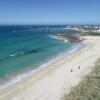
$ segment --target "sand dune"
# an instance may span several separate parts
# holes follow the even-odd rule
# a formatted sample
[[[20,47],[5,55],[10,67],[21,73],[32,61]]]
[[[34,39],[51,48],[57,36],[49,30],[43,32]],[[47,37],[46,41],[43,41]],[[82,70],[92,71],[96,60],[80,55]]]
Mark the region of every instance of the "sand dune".
[[[83,41],[86,46],[86,47],[75,53],[70,55],[70,56],[63,55],[58,59],[51,64],[46,68],[42,69],[41,71],[37,72],[34,74],[24,79],[23,79],[19,82],[2,90],[0,90],[0,100],[61,100],[65,92],[69,93],[71,87],[77,85],[85,75],[91,71],[92,67],[97,59],[100,57],[100,37],[88,36],[84,37],[85,40]],[[79,67],[80,65],[80,69]]]

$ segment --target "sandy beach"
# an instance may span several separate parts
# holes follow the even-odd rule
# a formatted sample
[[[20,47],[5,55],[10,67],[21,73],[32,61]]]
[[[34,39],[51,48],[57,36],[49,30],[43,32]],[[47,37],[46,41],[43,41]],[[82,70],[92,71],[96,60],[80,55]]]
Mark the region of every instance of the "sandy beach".
[[[65,92],[69,93],[70,92],[70,88],[78,84],[91,70],[95,62],[99,57],[100,59],[100,47],[99,49],[100,43],[100,37],[91,36],[87,36],[83,38],[86,39],[82,42],[87,46],[85,47],[79,51],[68,56],[64,55],[63,55],[58,59],[49,65],[47,66],[49,67],[44,68],[39,71],[35,73],[30,76],[27,77],[16,83],[1,90],[0,91],[0,100],[62,100],[63,96]]]

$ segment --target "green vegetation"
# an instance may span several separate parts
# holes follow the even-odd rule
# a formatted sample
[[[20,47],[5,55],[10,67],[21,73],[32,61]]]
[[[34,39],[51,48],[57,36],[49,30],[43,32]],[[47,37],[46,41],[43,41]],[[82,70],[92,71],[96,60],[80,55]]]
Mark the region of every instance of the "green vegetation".
[[[100,33],[94,32],[83,32],[85,33],[81,33],[81,35],[86,36],[88,35],[93,36],[100,36]]]
[[[72,88],[70,93],[69,94],[65,94],[64,99],[65,100],[100,100],[100,59],[96,62],[95,67],[92,72],[88,74],[86,78],[76,87]]]
[[[94,32],[90,32],[89,35],[96,36],[100,36],[100,33]]]

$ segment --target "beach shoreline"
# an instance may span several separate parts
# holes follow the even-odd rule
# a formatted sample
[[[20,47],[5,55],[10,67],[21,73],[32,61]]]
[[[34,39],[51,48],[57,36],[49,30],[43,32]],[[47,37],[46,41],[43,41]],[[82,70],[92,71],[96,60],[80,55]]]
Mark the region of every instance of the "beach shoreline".
[[[59,54],[49,59],[43,63],[38,66],[36,66],[38,67],[34,69],[30,68],[30,69],[26,71],[26,70],[21,73],[19,73],[15,76],[14,76],[10,79],[9,79],[4,83],[2,83],[3,85],[0,84],[0,91],[3,91],[1,90],[11,85],[15,84],[23,79],[32,75],[39,72],[47,67],[51,64],[55,62],[57,60],[63,57],[63,55],[68,56],[72,55],[74,53],[79,51],[85,47],[86,46],[82,43],[78,43],[78,45],[72,46],[72,48],[66,52],[67,51],[64,51],[60,53],[57,53]]]
[[[99,50],[98,46],[100,42],[100,38],[98,37],[83,37],[86,39],[82,42],[86,45],[84,48],[77,52],[73,53],[72,54],[68,56],[64,55],[60,58],[56,60],[47,67],[40,70],[42,71],[38,72],[37,72],[33,75],[29,76],[14,84],[5,88],[0,91],[0,99],[3,100],[22,100],[22,97],[24,100],[28,100],[28,98],[30,98],[29,100],[35,100],[33,99],[42,100],[60,100],[62,96],[62,95],[65,91],[66,88],[67,92],[73,86],[78,84],[78,83],[84,75],[85,76],[91,69],[91,67],[94,63],[100,56],[96,54]],[[83,67],[81,69],[77,71],[71,72],[71,69],[76,70],[78,66],[79,66]],[[81,76],[76,76],[79,74]],[[85,62],[89,61],[88,62],[88,63]],[[90,57],[92,56],[93,58]],[[96,44],[95,46],[95,42]],[[68,77],[69,76],[71,77]],[[25,95],[26,94],[28,95]]]

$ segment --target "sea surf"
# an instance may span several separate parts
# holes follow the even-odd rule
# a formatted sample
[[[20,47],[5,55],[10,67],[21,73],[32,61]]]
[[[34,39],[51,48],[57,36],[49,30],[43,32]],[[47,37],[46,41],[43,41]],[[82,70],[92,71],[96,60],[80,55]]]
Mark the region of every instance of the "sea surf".
[[[78,50],[84,46],[80,43],[64,43],[64,41],[50,37],[51,34],[51,36],[56,34],[59,32],[64,32],[65,34],[76,33],[76,31],[69,30],[65,30],[64,27],[65,26],[0,26],[0,65],[0,87],[1,89],[17,82],[26,77],[43,68],[46,67],[57,59],[65,53],[68,55]],[[55,31],[56,27],[58,30]],[[61,28],[61,30],[58,29]],[[51,29],[53,30],[50,30]]]

